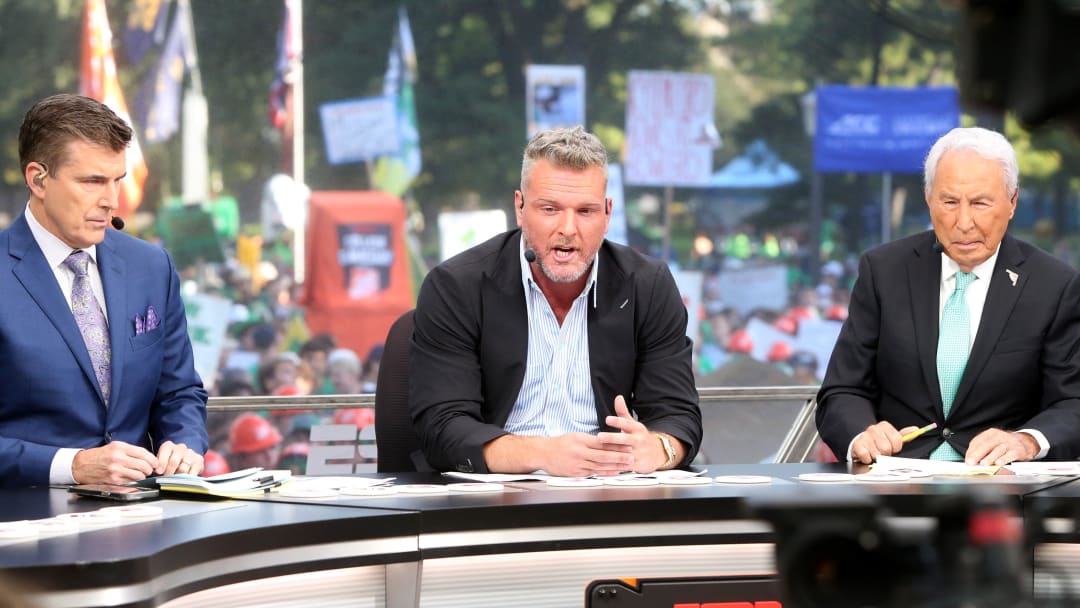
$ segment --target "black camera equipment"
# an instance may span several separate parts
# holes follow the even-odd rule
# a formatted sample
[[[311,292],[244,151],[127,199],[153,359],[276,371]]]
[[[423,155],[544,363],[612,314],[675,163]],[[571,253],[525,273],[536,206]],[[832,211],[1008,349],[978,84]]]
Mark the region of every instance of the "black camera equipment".
[[[1031,606],[1031,567],[1023,543],[1023,530],[1019,515],[998,492],[976,492],[915,497],[925,502],[918,517],[897,517],[874,496],[857,493],[847,494],[771,496],[749,501],[751,514],[772,523],[776,537],[776,562],[784,608],[896,608],[917,606],[923,608],[1020,608]]]

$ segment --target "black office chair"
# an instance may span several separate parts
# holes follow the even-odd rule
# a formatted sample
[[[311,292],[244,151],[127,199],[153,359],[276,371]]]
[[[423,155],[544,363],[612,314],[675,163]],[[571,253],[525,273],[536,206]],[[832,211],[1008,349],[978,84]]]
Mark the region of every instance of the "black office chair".
[[[378,472],[398,473],[416,471],[417,467],[413,460],[413,453],[419,451],[419,444],[414,431],[408,409],[409,381],[409,355],[413,330],[413,310],[409,310],[398,318],[391,326],[386,339],[378,375],[375,396],[375,423]]]

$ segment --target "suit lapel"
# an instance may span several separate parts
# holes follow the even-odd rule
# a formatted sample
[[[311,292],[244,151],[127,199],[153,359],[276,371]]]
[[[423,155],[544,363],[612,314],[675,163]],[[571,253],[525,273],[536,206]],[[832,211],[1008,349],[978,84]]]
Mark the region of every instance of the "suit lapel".
[[[126,318],[127,282],[124,278],[126,273],[126,263],[116,252],[113,244],[108,237],[97,246],[97,262],[102,282],[108,315],[111,357],[111,394],[114,400],[119,396],[125,359],[128,352],[128,327],[133,321]]]
[[[932,245],[936,238],[930,232],[932,238],[917,245],[908,268],[908,279],[911,296],[916,343],[928,395],[936,396],[935,407],[939,413],[944,412],[936,366],[936,356],[939,326],[939,302],[941,267],[941,255],[933,249]]]
[[[1025,258],[1014,240],[1007,236],[1002,242],[998,258],[991,275],[986,298],[976,337],[954,400],[953,412],[963,406],[964,399],[971,389],[994,349],[1001,335],[1027,280],[1027,274],[1020,271]],[[1015,286],[1012,281],[1009,272],[1014,273],[1016,277]]]
[[[506,407],[496,406],[492,411],[504,418],[494,421],[501,426],[509,414],[523,381],[527,362],[529,322],[518,255],[520,236],[507,238],[489,274],[485,274],[481,288],[484,309],[483,320],[484,334],[498,337],[485,341],[485,347],[494,350],[497,354],[484,356],[496,361],[501,369],[512,370],[497,380],[499,395],[493,395],[493,403],[510,403]]]
[[[95,388],[100,401],[104,405],[104,399],[97,382],[85,343],[71,310],[70,306],[65,300],[54,273],[33,237],[25,218],[22,214],[11,227],[10,236],[9,254],[18,261],[13,263],[13,273],[17,279],[56,329],[74,356],[84,374]]]

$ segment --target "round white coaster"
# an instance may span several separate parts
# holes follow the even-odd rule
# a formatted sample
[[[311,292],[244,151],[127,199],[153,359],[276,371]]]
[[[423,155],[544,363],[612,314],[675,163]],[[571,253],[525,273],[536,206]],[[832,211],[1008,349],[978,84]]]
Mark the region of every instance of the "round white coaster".
[[[430,495],[445,494],[450,493],[446,485],[428,484],[406,484],[397,486],[400,493],[405,494]]]
[[[103,508],[102,511],[113,511],[123,518],[133,518],[146,519],[161,518],[163,514],[163,509],[157,506],[143,505],[126,505],[124,506],[119,506]]]
[[[452,483],[447,486],[450,492],[471,492],[475,493],[494,492],[500,492],[504,490],[504,485],[500,483]]]
[[[660,479],[661,485],[679,485],[683,486],[702,485],[711,485],[713,482],[712,478],[695,476],[693,477],[665,477]]]
[[[855,476],[851,474],[841,473],[804,473],[799,475],[798,479],[801,481],[821,483],[841,483],[852,482],[855,480]]]
[[[75,521],[81,526],[91,526],[113,524],[117,523],[121,520],[121,516],[116,512],[105,509],[102,509],[97,511],[87,512],[67,513],[56,516],[57,519],[70,520]]]
[[[339,490],[342,495],[349,496],[363,497],[380,496],[386,496],[399,494],[399,490],[397,486],[369,486],[365,487],[357,486],[352,487],[343,487]]]
[[[768,484],[772,483],[772,477],[757,475],[723,475],[714,477],[715,483],[728,484]]]
[[[0,523],[0,540],[15,540],[33,538],[38,537],[40,533],[36,526],[25,520],[6,522]]]
[[[309,499],[325,499],[336,498],[338,494],[337,490],[328,488],[306,487],[287,487],[280,490],[277,494],[282,497],[290,498]]]
[[[612,477],[603,479],[604,485],[626,487],[655,486],[660,484],[660,480],[652,477]]]
[[[879,483],[890,483],[910,481],[911,476],[905,474],[893,472],[869,472],[855,475],[855,480],[860,482]]]
[[[604,485],[604,481],[598,478],[577,478],[553,477],[546,481],[547,485],[555,487],[595,487]]]
[[[33,521],[33,523],[38,529],[41,535],[46,536],[50,536],[68,534],[77,532],[79,529],[78,523],[69,519],[65,520],[63,519],[51,518]]]

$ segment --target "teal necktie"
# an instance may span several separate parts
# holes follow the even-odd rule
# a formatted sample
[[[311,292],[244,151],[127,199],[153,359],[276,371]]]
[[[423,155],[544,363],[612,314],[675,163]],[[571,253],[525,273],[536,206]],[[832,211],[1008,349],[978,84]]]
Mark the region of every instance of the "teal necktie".
[[[978,277],[972,272],[958,272],[955,276],[955,289],[946,302],[941,319],[936,362],[945,420],[947,420],[968,359],[970,339],[970,326],[969,311],[965,297],[965,289]],[[963,457],[947,441],[934,450],[930,456],[931,460],[963,461]]]

